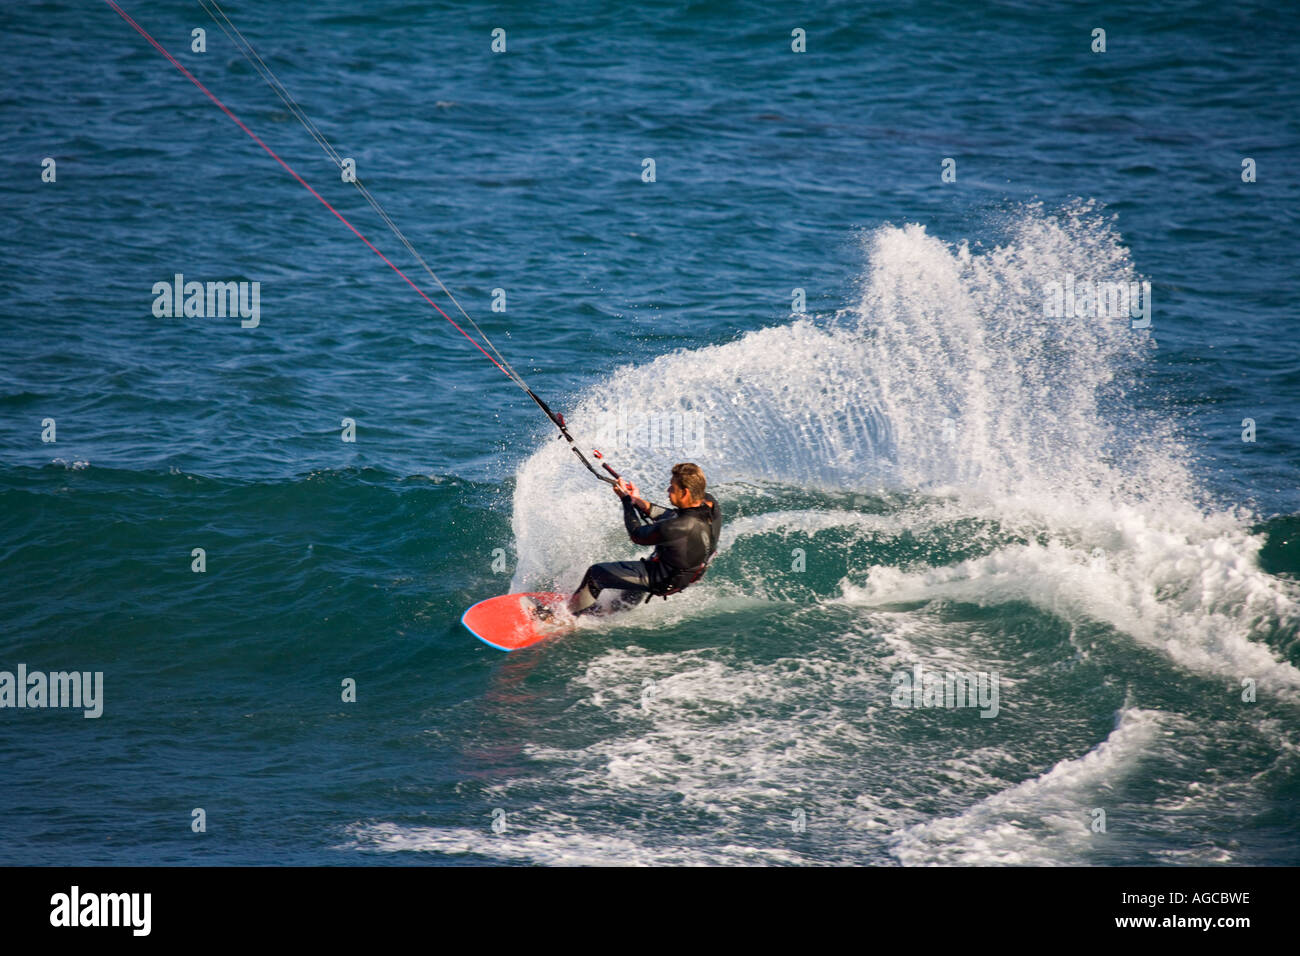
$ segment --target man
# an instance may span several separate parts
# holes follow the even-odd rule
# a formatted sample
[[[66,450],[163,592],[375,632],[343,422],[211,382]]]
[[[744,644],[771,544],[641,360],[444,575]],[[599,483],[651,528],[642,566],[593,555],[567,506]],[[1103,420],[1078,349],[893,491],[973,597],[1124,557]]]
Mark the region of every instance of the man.
[[[633,544],[656,546],[650,559],[622,562],[609,562],[590,566],[579,587],[569,600],[567,609],[576,616],[592,610],[602,589],[610,588],[625,592],[621,605],[636,603],[641,594],[666,596],[682,590],[699,578],[716,550],[722,522],[721,508],[712,496],[705,493],[706,480],[699,466],[693,463],[680,463],[673,466],[668,493],[673,509],[663,509],[637,497],[637,487],[620,479],[613,488],[622,501],[625,525]],[[642,525],[637,512],[651,518],[651,523]]]

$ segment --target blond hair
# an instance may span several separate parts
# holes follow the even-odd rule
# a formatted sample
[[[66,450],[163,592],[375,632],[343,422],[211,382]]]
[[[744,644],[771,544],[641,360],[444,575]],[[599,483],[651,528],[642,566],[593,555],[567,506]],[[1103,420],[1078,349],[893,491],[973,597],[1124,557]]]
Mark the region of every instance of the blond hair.
[[[700,467],[695,463],[676,463],[672,469],[672,477],[677,485],[688,492],[693,500],[703,503],[706,485],[706,479]]]

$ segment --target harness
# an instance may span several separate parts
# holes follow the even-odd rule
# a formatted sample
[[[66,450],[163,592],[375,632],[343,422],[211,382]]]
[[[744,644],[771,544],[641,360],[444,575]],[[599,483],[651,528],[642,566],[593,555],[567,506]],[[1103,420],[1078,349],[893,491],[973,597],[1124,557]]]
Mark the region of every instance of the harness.
[[[658,587],[651,587],[648,591],[646,599],[644,603],[648,603],[654,596],[659,596],[666,600],[668,596],[681,592],[694,583],[705,573],[712,556],[694,570],[692,577],[686,582],[678,586],[671,586],[662,590]],[[656,556],[651,558],[642,560],[646,562],[654,562],[663,565]],[[672,576],[671,580],[687,572],[683,571]]]

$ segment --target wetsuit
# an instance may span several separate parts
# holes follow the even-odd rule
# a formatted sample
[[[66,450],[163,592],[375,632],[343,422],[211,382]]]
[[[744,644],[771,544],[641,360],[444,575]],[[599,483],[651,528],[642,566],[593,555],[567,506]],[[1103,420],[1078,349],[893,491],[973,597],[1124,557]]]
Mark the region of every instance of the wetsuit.
[[[578,589],[569,601],[569,609],[576,614],[589,610],[603,589],[610,588],[629,593],[624,603],[635,603],[640,594],[667,595],[682,590],[700,576],[717,547],[722,521],[721,507],[707,492],[702,505],[692,508],[668,509],[649,505],[650,524],[641,524],[631,496],[622,497],[625,525],[632,542],[639,545],[655,545],[655,550],[651,558],[632,561],[602,563],[589,567]]]

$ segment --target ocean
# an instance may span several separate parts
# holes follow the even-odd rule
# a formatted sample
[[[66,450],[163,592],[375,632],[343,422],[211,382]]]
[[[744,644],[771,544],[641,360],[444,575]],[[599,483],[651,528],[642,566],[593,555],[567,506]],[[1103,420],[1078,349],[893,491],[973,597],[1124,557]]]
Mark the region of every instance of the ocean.
[[[699,462],[727,519],[708,575],[691,589],[507,656],[473,639],[459,617],[476,600],[515,590],[572,590],[588,563],[636,558],[609,488],[591,478],[537,406],[105,3],[34,2],[0,8],[0,211],[0,862],[7,864],[605,865],[1300,865],[1300,351],[1296,339],[1300,20],[1269,4],[820,3],[230,3],[222,7],[492,342],[574,433],[661,504],[673,462]],[[121,7],[449,314],[460,315],[197,2],[123,0]],[[256,313],[186,314],[158,303],[174,279],[257,284]],[[18,670],[103,675],[98,707],[16,706]]]

